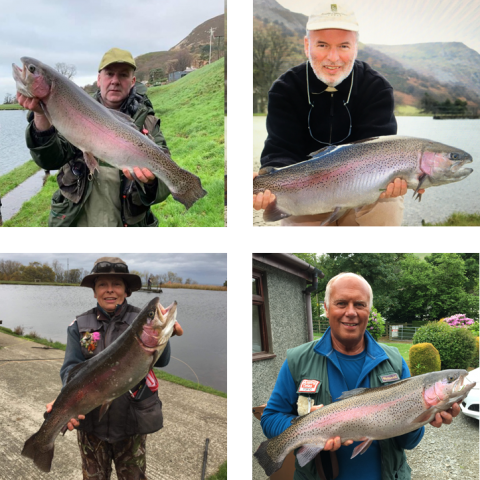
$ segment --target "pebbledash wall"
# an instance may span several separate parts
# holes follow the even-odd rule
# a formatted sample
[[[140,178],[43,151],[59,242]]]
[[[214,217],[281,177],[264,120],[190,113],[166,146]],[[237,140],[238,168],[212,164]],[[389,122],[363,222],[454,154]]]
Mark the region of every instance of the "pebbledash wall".
[[[310,282],[296,275],[259,261],[253,258],[253,268],[262,271],[264,292],[267,314],[267,320],[270,326],[270,352],[277,355],[273,358],[253,361],[252,370],[252,407],[257,407],[266,404],[274,387],[280,369],[286,358],[287,350],[308,341],[307,310],[306,294],[304,292]],[[252,415],[252,440],[253,454],[261,443],[266,440],[261,428],[259,420]],[[267,478],[263,470],[252,455],[253,462],[252,473],[252,480],[263,480]],[[304,266],[310,266],[304,262]]]

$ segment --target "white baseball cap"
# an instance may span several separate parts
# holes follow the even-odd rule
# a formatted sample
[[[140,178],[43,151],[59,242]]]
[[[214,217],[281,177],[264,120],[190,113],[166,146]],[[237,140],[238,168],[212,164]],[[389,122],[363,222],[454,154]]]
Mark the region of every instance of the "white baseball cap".
[[[308,30],[339,29],[353,31],[359,31],[359,26],[354,13],[348,5],[344,3],[341,4],[324,1],[316,6],[314,10],[309,17],[306,28]]]

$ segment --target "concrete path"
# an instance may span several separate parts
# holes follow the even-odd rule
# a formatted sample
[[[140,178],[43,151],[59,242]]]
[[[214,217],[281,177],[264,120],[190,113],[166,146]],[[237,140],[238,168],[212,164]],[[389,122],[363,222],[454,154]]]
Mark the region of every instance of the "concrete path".
[[[75,432],[67,432],[63,438],[60,434],[56,440],[51,473],[46,474],[37,469],[31,460],[20,455],[25,441],[41,427],[46,404],[57,397],[61,388],[59,372],[64,356],[64,351],[41,349],[42,345],[0,333],[0,480],[29,479],[82,480],[81,463]],[[163,404],[164,428],[147,437],[147,475],[149,480],[163,479],[167,480],[200,479],[202,467],[205,439],[210,438],[206,478],[216,472],[221,464],[227,459],[227,399],[201,392],[160,380],[159,394]],[[118,478],[113,474],[112,479]]]

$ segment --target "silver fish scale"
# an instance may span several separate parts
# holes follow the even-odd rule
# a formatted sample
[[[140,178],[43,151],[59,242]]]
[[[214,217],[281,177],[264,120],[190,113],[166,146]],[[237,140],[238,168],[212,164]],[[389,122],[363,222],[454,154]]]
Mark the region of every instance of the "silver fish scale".
[[[327,148],[314,153],[312,159],[259,175],[254,180],[254,194],[268,190],[275,194],[277,207],[287,216],[294,215],[310,215],[329,212],[339,209],[356,208],[376,202],[382,190],[398,176],[407,182],[408,188],[416,189],[424,172],[420,169],[423,152],[441,154],[445,157],[451,152],[458,152],[466,162],[471,162],[471,156],[459,149],[421,138],[397,136],[384,136],[362,142]],[[445,165],[423,180],[422,188],[459,181],[471,173],[471,169],[459,170],[454,175],[450,171],[449,165]]]
[[[436,372],[399,381],[391,385],[379,388],[367,389],[363,392],[340,401],[332,403],[298,419],[293,425],[269,442],[267,449],[269,456],[276,461],[282,461],[288,452],[305,444],[315,444],[321,446],[330,438],[340,435],[342,443],[347,440],[360,441],[366,437],[377,440],[389,438],[413,431],[426,423],[412,422],[427,410],[425,406],[422,394],[423,390],[439,379]],[[370,411],[371,407],[380,407]]]
[[[47,109],[52,118],[62,120],[54,122],[60,126],[60,131],[73,140],[73,144],[80,145],[82,150],[93,151],[88,142],[92,140],[91,130],[87,128],[83,130],[84,125],[68,113],[74,111],[86,118],[90,119],[90,125],[103,125],[105,130],[121,136],[121,138],[139,148],[145,156],[144,160],[148,161],[149,168],[154,171],[158,168],[158,162],[172,162],[149,138],[137,131],[133,121],[131,125],[118,121],[114,113],[107,110],[95,101],[83,90],[79,90],[71,83],[53,80],[52,90],[55,94],[53,98],[49,100]],[[110,149],[105,148],[104,158],[111,157]],[[138,165],[141,161],[137,155],[131,165]],[[82,97],[87,97],[88,102],[82,101]],[[80,92],[85,95],[79,96]]]
[[[368,183],[368,178],[376,174],[387,172],[389,178],[403,170],[417,167],[418,163],[417,159],[420,146],[417,142],[409,142],[411,148],[406,150],[403,140],[408,137],[396,137],[395,141],[389,137],[380,137],[382,141],[378,140],[362,144],[352,144],[336,147],[324,155],[316,156],[312,159],[279,170],[273,175],[258,176],[256,180],[258,190],[268,189],[272,191],[285,186],[286,179],[291,184],[287,187],[289,192],[297,192],[303,189],[302,181],[309,177],[309,186],[316,186],[346,185],[351,181],[350,188],[358,186],[355,182],[361,175],[366,177],[359,180],[364,183]],[[352,159],[356,159],[355,166],[344,173],[339,169]],[[295,185],[295,181],[299,181],[299,185]]]
[[[200,179],[192,173],[180,167],[159,147],[154,142],[137,130],[136,126],[127,115],[122,116],[98,103],[82,89],[47,65],[28,57],[21,57],[26,69],[26,62],[36,67],[37,71],[33,75],[43,76],[45,81],[51,88],[50,94],[44,98],[42,103],[46,113],[52,123],[67,140],[84,152],[84,156],[89,158],[89,167],[92,171],[95,163],[90,156],[94,156],[121,170],[127,168],[132,172],[134,167],[147,168],[168,187],[174,199],[182,203],[188,209],[199,199],[208,193],[202,188]],[[24,80],[18,79],[19,74],[17,66],[13,65],[15,79],[19,85],[16,89],[26,87]]]

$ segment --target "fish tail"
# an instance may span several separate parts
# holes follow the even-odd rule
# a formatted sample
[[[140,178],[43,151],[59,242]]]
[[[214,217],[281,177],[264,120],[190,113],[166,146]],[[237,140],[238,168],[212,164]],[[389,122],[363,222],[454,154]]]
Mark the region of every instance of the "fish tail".
[[[268,477],[281,468],[284,458],[278,459],[272,459],[267,450],[269,444],[272,440],[267,440],[261,444],[257,450],[254,455],[260,465],[264,470]]]
[[[38,432],[37,432],[28,439],[25,443],[21,454],[33,460],[35,465],[43,472],[50,472],[51,469],[51,465],[54,453],[54,444],[50,445],[43,445],[39,442],[37,442],[37,438]]]
[[[203,197],[208,193],[202,188],[200,180],[198,177],[194,176],[194,180],[187,190],[182,192],[172,192],[173,198],[181,203],[185,206],[187,210],[198,200]]]

